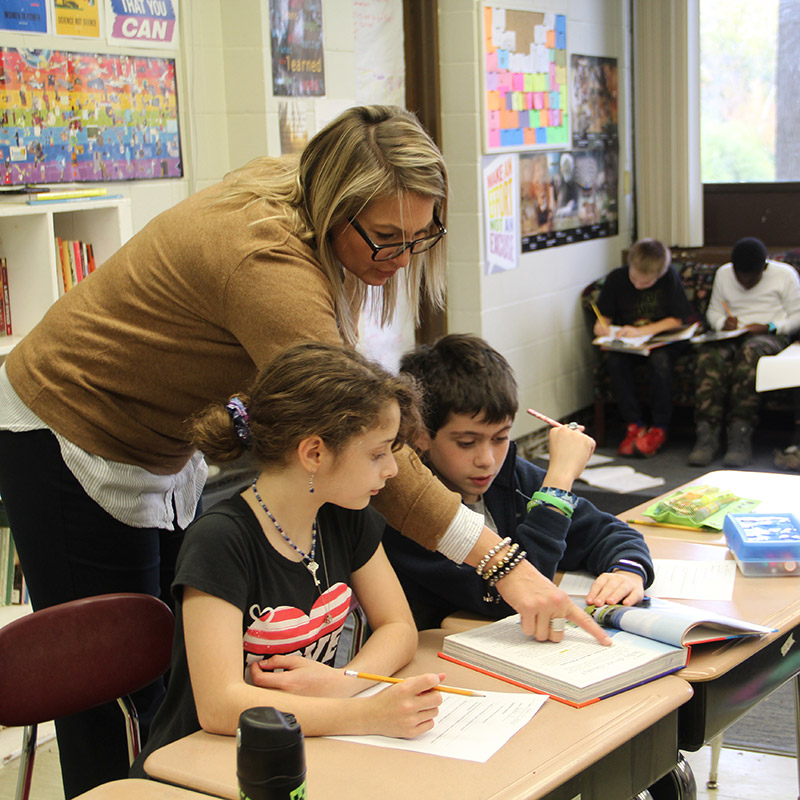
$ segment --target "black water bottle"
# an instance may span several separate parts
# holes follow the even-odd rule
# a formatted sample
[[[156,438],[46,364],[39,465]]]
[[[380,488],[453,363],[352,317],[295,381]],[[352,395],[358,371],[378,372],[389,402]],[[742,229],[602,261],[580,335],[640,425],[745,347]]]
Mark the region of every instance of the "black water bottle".
[[[241,712],[237,734],[237,774],[240,800],[302,800],[306,798],[306,771],[303,733],[293,714],[280,712],[272,707],[254,707]]]

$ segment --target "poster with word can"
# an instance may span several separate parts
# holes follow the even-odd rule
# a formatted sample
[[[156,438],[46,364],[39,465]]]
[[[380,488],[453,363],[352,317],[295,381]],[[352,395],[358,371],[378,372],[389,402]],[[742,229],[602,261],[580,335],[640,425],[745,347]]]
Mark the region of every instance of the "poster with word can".
[[[566,147],[569,143],[567,31],[566,16],[552,13],[516,10],[485,5],[482,16],[484,152]]]
[[[493,158],[484,158],[483,173],[485,234],[485,271],[487,275],[516,268],[519,262],[520,243],[519,234],[519,221],[518,154],[504,154]]]
[[[110,44],[144,47],[165,47],[178,49],[177,0],[107,0],[106,8],[107,16],[107,39]]]

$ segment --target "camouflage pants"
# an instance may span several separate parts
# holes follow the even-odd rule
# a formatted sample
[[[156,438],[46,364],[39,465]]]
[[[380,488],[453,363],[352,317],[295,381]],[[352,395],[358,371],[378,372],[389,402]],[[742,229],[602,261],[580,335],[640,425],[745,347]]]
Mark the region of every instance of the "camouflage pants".
[[[777,354],[789,344],[789,336],[763,334],[755,335],[747,334],[739,338],[703,345],[698,354],[696,369],[695,416],[696,422],[705,421],[714,426],[720,425],[725,419],[727,405],[727,418],[742,420],[754,425],[758,422],[758,411],[761,398],[755,390],[756,365],[760,356]]]

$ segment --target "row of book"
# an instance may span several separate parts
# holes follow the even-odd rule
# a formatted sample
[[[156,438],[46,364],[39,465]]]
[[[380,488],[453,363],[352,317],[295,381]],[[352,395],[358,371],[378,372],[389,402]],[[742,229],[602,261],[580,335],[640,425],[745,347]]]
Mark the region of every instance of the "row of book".
[[[24,580],[17,556],[10,528],[6,527],[0,527],[0,606],[23,604],[29,602],[28,590]]]
[[[60,272],[62,280],[62,290],[66,292],[94,271],[96,265],[92,245],[79,240],[67,240],[57,236],[56,245],[56,260],[60,267]]]
[[[10,301],[7,263],[5,257],[0,257],[0,335],[12,335],[12,329]]]

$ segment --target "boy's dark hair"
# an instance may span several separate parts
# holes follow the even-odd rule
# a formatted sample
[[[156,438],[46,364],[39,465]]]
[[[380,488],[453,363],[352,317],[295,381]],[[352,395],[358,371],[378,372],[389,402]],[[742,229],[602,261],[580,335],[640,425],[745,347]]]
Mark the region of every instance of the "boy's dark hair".
[[[515,416],[518,409],[517,384],[512,369],[504,357],[480,337],[467,334],[450,334],[440,339],[432,346],[424,345],[404,355],[400,362],[400,371],[415,377],[423,394],[423,421],[432,438],[446,424],[451,414],[481,415],[489,423],[497,423]]]
[[[735,273],[750,274],[761,272],[765,268],[767,255],[766,247],[762,241],[754,237],[746,237],[737,241],[732,250],[731,259]]]

